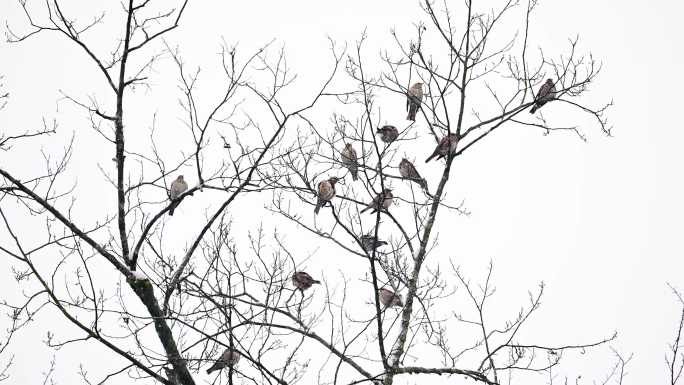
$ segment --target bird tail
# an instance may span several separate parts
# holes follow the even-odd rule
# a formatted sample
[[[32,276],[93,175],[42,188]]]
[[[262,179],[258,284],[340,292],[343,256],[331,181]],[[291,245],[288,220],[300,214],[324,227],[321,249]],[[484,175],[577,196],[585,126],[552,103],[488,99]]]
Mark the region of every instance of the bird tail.
[[[407,120],[414,121],[418,110],[418,105],[414,103],[411,103],[409,107],[408,113]]]
[[[385,241],[380,240],[376,242],[376,248],[379,247],[389,244]]]
[[[406,119],[410,121],[415,121],[415,114],[416,114],[412,106],[411,109],[409,111]]]
[[[433,154],[428,157],[425,161],[425,163],[427,163],[431,160],[437,156],[438,152],[436,151],[434,152],[433,153]]]
[[[317,215],[319,213],[320,209],[323,205],[322,199],[321,201],[320,198],[317,202],[316,206],[313,213]]]
[[[427,192],[428,190],[427,182],[425,178],[422,178],[418,180],[419,185]]]
[[[365,208],[360,211],[360,213],[363,213],[367,211],[373,207],[372,203],[371,205],[366,206]]]
[[[169,213],[170,216],[173,216],[175,208],[178,206],[179,202],[177,201],[173,201],[170,206]]]
[[[321,284],[321,282],[317,280],[315,280],[311,283],[314,284]]]
[[[351,171],[352,179],[354,181],[358,180],[358,170],[354,169],[353,170],[349,170]]]
[[[535,105],[537,104],[533,105],[531,109],[528,111],[532,114],[534,114],[535,113],[537,109],[537,105]]]
[[[212,365],[209,369],[206,370],[206,373],[209,374],[214,371],[217,370],[216,365]]]

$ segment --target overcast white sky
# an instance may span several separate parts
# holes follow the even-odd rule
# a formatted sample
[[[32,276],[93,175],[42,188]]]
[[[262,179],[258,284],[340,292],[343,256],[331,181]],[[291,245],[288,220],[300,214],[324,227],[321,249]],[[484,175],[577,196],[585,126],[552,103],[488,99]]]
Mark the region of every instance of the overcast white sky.
[[[457,261],[472,275],[482,274],[490,258],[496,263],[497,286],[504,296],[523,304],[527,290],[543,280],[549,288],[534,331],[548,342],[586,342],[618,330],[619,338],[613,345],[624,354],[635,353],[626,384],[664,384],[666,377],[664,354],[674,335],[679,309],[665,283],[684,289],[683,199],[684,129],[677,115],[681,110],[683,49],[682,3],[671,1],[543,1],[532,30],[533,46],[560,53],[568,38],[580,34],[581,48],[604,62],[603,72],[592,88],[591,100],[615,100],[615,106],[609,116],[615,137],[605,138],[594,125],[582,128],[589,141],[585,143],[570,134],[543,135],[539,130],[518,129],[498,132],[483,145],[459,160],[450,196],[464,199],[472,215],[441,224],[442,236],[458,237]],[[305,81],[319,81],[328,71],[327,36],[342,42],[353,42],[365,28],[371,38],[370,50],[391,43],[389,32],[392,27],[409,34],[419,9],[415,1],[351,0],[343,2],[303,1],[220,2],[192,1],[179,29],[168,38],[180,47],[184,56],[193,64],[214,63],[222,37],[249,50],[273,39],[285,44],[290,66]],[[72,131],[87,130],[87,120],[62,104],[56,105],[60,90],[79,96],[91,95],[95,74],[82,54],[56,35],[45,35],[16,46],[0,42],[0,71],[12,100],[0,117],[0,130],[35,127],[43,117],[59,119],[62,128],[55,143],[64,143]],[[45,337],[35,328],[34,345],[16,345],[17,357],[11,383],[27,384],[36,382],[34,353],[48,360],[50,354],[38,341]],[[0,2],[0,22],[20,27],[25,22],[15,1]],[[27,164],[0,153],[1,166],[19,174],[30,170],[33,153],[21,154]],[[0,261],[0,293],[14,285],[7,261]],[[174,90],[176,73],[155,73],[157,86]],[[61,379],[73,376],[77,366],[65,359]],[[109,40],[120,28],[109,24],[97,37]],[[609,363],[585,362],[587,372],[595,375],[597,368],[608,368]],[[88,165],[77,166],[76,175],[83,180],[89,177]],[[325,262],[310,262],[310,271],[324,272]],[[89,153],[106,163],[114,149],[103,155]],[[67,1],[74,13],[92,15],[91,10],[79,10]],[[98,203],[87,199],[81,208]],[[100,1],[86,6],[98,9]]]

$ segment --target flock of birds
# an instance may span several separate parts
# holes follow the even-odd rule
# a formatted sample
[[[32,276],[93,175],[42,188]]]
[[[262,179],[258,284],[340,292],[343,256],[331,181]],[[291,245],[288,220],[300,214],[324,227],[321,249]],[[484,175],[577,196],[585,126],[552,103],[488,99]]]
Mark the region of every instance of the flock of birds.
[[[331,201],[336,195],[335,185],[340,180],[336,177],[331,177],[318,183],[317,202],[313,213],[318,214],[321,208]],[[430,156],[426,159],[426,163],[434,159],[441,159],[456,152],[459,139],[458,134],[452,133],[442,138]],[[408,112],[407,120],[414,121],[423,99],[423,83],[417,82],[408,89],[406,108]],[[347,143],[341,153],[341,164],[348,169],[354,181],[358,180],[358,155],[351,143]],[[542,106],[556,97],[556,89],[552,79],[548,79],[540,88],[530,112],[534,113]],[[404,179],[417,183],[427,192],[427,181],[421,177],[416,168],[408,159],[403,158],[399,165],[400,176]],[[392,188],[384,188],[361,212],[387,210],[393,202]],[[241,356],[239,352],[231,348],[227,348],[208,370],[206,374],[228,367],[232,367],[237,364]],[[171,201],[169,208],[169,215],[173,215],[174,210],[180,202],[179,197],[189,188],[182,174],[170,184],[169,197]],[[378,290],[378,298],[384,308],[403,306],[402,295],[383,287]],[[303,271],[296,271],[290,279],[295,287],[302,292],[321,282],[315,279],[309,274]],[[382,142],[389,144],[396,140],[399,135],[398,129],[390,124],[377,129],[376,133]],[[361,245],[366,252],[371,252],[375,249],[387,244],[371,234],[367,234],[360,237]]]

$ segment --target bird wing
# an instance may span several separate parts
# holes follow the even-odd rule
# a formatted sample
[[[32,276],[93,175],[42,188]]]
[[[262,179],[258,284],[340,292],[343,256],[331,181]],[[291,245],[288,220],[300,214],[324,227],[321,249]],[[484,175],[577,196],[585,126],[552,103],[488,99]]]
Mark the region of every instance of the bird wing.
[[[549,88],[549,90],[547,94],[548,98],[554,98],[556,94],[556,89],[555,85],[552,84]]]
[[[414,165],[410,162],[407,162],[407,166],[409,175],[409,177],[413,178],[420,179],[421,177]]]
[[[187,183],[186,185],[185,182],[181,182],[176,180],[176,181],[172,182],[171,186],[170,187],[170,195],[171,199],[175,199],[178,198],[187,187]]]
[[[549,94],[550,90],[553,86],[554,85],[549,85],[548,83],[544,83],[540,88],[537,97],[537,99],[542,99],[546,97]]]

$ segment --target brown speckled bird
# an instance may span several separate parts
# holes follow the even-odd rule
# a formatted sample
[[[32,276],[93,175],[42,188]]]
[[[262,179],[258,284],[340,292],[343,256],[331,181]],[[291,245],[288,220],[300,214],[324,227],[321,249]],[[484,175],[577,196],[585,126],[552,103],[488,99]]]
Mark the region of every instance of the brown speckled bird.
[[[318,186],[317,203],[314,212],[316,215],[320,210],[320,208],[324,206],[326,202],[328,202],[334,198],[336,193],[335,188],[335,184],[340,180],[336,177],[332,177],[326,180],[319,182]]]
[[[180,175],[171,183],[169,191],[169,197],[172,202],[170,206],[169,213],[170,216],[173,216],[174,210],[181,202],[177,200],[180,195],[188,189],[188,184],[184,180],[183,175]]]
[[[362,213],[372,209],[371,213],[375,213],[380,208],[387,210],[392,203],[393,199],[392,189],[385,188],[382,192],[375,197],[372,202],[367,205],[361,212]]]
[[[554,99],[556,95],[556,89],[554,83],[552,79],[547,79],[543,85],[540,88],[535,99],[535,103],[532,107],[529,112],[533,114],[541,107],[549,101]]]
[[[399,294],[397,294],[392,291],[385,288],[380,288],[378,292],[380,303],[385,307],[389,307],[396,306],[400,307],[403,306],[402,296]]]
[[[351,143],[347,143],[344,148],[341,152],[341,160],[343,165],[350,171],[353,181],[358,180],[358,159],[356,150],[353,147]]]
[[[432,159],[436,157],[439,159],[446,157],[449,152],[454,153],[456,152],[457,147],[459,139],[455,133],[453,133],[448,136],[442,138],[432,154],[426,159],[426,163]]]
[[[407,158],[403,158],[399,165],[400,174],[402,178],[407,179],[416,183],[420,185],[426,192],[428,191],[427,182],[424,178],[421,177],[416,168]]]
[[[293,285],[298,289],[302,291],[310,288],[314,284],[320,284],[321,282],[312,278],[308,273],[301,271],[294,273],[291,278]]]
[[[228,367],[232,367],[238,363],[241,357],[241,355],[238,351],[227,348],[221,356],[216,361],[205,373],[209,374],[214,371],[223,369],[228,366]]]
[[[415,121],[416,115],[420,108],[423,96],[423,83],[417,82],[410,87],[408,91],[406,106],[408,112],[407,119],[411,121]]]
[[[363,248],[366,252],[370,254],[375,249],[382,246],[387,245],[387,242],[378,239],[372,234],[366,234],[359,237]]]
[[[399,135],[399,133],[396,127],[391,125],[385,125],[380,128],[378,128],[376,134],[380,136],[381,141],[387,143],[391,143],[397,139]]]

